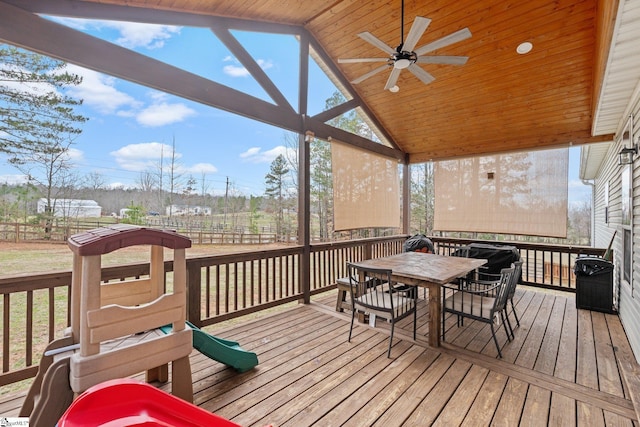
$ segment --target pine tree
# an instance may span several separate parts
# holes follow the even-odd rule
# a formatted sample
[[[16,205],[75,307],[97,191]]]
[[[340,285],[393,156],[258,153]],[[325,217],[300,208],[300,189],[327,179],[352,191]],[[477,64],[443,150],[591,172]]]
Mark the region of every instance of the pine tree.
[[[289,171],[286,160],[282,154],[279,154],[271,164],[270,171],[265,177],[265,181],[266,185],[265,194],[268,198],[272,199],[275,203],[276,227],[276,232],[279,237],[283,234],[284,219],[286,182],[285,178]]]
[[[73,136],[82,133],[77,124],[85,122],[86,118],[74,112],[74,108],[81,105],[82,101],[63,94],[66,88],[80,84],[82,79],[78,76],[64,71],[66,63],[9,46],[0,45],[0,153],[5,153],[14,164],[24,162],[24,156],[34,153],[50,152],[52,147],[63,146],[65,141],[71,140]]]

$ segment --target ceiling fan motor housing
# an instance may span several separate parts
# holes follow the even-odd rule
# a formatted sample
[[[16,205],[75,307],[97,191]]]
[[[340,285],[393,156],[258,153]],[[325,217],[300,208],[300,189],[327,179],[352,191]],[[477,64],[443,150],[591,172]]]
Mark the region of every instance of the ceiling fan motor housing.
[[[392,56],[393,63],[393,67],[397,69],[404,69],[408,67],[417,61],[417,55],[413,52],[401,51],[396,52]]]

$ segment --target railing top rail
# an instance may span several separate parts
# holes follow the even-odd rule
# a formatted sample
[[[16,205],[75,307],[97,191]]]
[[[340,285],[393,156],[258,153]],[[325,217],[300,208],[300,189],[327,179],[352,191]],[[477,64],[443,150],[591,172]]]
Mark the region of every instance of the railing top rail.
[[[344,247],[352,247],[365,244],[372,243],[378,243],[388,241],[395,241],[401,239],[406,239],[411,236],[402,234],[400,235],[367,238],[346,240],[334,241],[330,242],[314,243],[311,244],[311,250],[315,252],[316,251],[321,251],[327,249],[332,249]]]
[[[576,245],[548,244],[550,243],[538,243],[515,241],[500,241],[476,239],[460,238],[448,237],[428,236],[432,241],[440,243],[443,242],[464,245],[476,242],[499,245],[506,245],[515,246],[519,249],[546,250],[551,251],[556,249],[565,252],[592,254],[597,254],[602,252],[605,248],[595,248],[590,246]]]
[[[304,247],[297,245],[279,249],[272,249],[220,254],[208,255],[196,257],[191,257],[187,259],[187,264],[192,265],[212,265],[248,261],[300,254],[301,254]]]

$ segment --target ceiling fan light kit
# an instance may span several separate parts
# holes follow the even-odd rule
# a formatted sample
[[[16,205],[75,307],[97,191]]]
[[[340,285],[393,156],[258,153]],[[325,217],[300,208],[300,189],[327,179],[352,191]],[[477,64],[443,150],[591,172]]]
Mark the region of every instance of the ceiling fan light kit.
[[[391,72],[385,85],[384,89],[396,93],[399,89],[396,84],[401,70],[408,69],[411,73],[425,84],[432,82],[436,78],[416,64],[435,64],[464,65],[469,58],[465,56],[451,56],[437,55],[425,56],[425,54],[461,41],[471,37],[471,31],[467,28],[457,31],[419,48],[414,48],[431,22],[429,18],[416,16],[405,41],[404,36],[404,1],[402,1],[401,24],[401,33],[400,44],[394,49],[370,33],[366,32],[359,33],[358,36],[374,46],[387,53],[388,57],[384,58],[346,58],[338,59],[338,63],[386,62],[386,65],[382,65],[351,81],[354,85],[390,68]]]
[[[416,61],[411,61],[410,59],[404,58],[400,58],[402,59],[398,59],[393,63],[393,67],[397,69],[404,69],[408,68],[411,64],[415,62]]]

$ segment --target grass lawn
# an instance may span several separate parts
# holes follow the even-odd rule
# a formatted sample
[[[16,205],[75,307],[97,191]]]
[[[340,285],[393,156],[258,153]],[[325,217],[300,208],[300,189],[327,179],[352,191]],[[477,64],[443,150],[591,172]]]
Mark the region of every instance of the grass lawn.
[[[0,242],[0,264],[2,268],[0,276],[12,276],[17,274],[40,273],[71,270],[72,266],[72,252],[65,243],[22,243]],[[263,245],[197,245],[187,249],[187,258],[192,257],[228,253],[281,248],[281,244]],[[145,246],[133,246],[135,247],[124,248],[103,256],[101,265],[106,266],[139,262],[149,262],[149,248]],[[166,249],[166,259],[171,259],[172,250]]]

